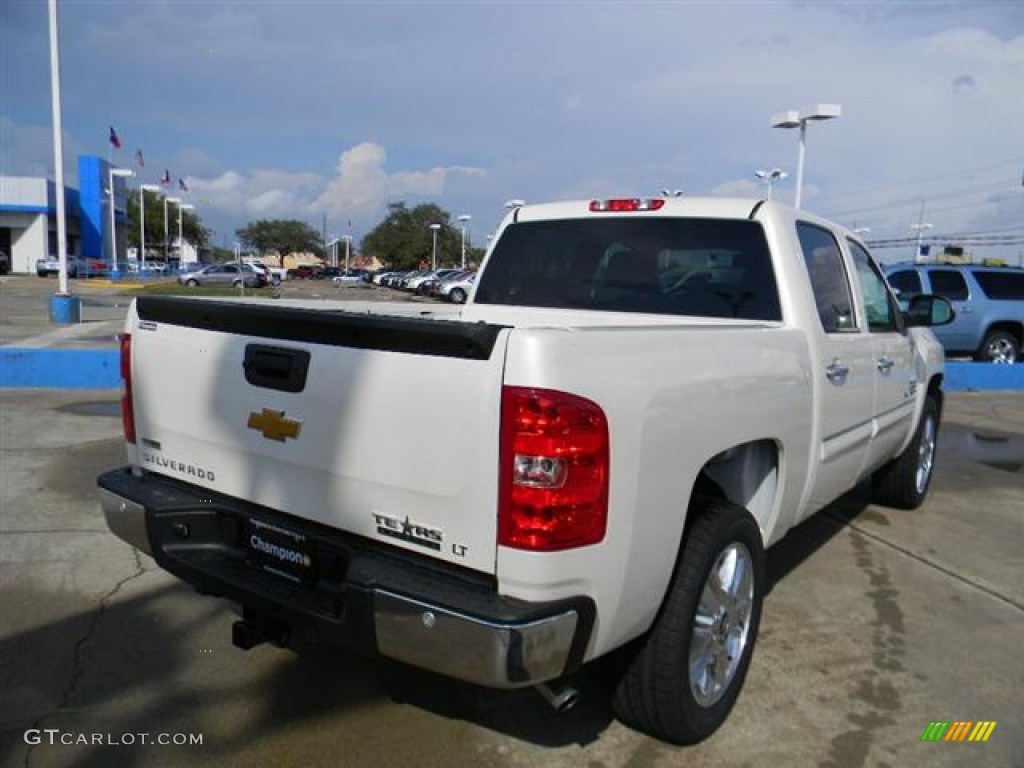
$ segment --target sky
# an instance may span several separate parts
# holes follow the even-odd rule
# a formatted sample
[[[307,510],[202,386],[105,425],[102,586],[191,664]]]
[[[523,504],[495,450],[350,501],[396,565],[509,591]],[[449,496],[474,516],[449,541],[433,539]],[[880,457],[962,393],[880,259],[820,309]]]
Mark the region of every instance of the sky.
[[[579,198],[656,195],[665,188],[691,195],[765,197],[769,189],[753,173],[778,167],[789,175],[773,188],[777,199],[793,202],[799,131],[771,127],[773,114],[820,103],[841,104],[842,116],[807,125],[803,208],[865,232],[883,262],[914,257],[916,230],[940,243],[970,241],[976,255],[1024,259],[1024,0],[736,0],[700,1],[504,0],[58,0],[65,180],[76,185],[77,154],[97,154],[138,170],[142,182],[157,182],[165,169],[189,187],[184,194],[220,245],[233,246],[236,229],[260,218],[299,218],[331,237],[350,233],[358,241],[386,216],[388,203],[436,203],[455,216],[467,214],[470,242],[481,246],[500,221],[510,198],[536,202]],[[0,0],[0,175],[54,176],[47,3],[42,0]],[[124,146],[113,151],[107,139],[113,125]],[[135,151],[143,152],[145,167],[134,165]]]

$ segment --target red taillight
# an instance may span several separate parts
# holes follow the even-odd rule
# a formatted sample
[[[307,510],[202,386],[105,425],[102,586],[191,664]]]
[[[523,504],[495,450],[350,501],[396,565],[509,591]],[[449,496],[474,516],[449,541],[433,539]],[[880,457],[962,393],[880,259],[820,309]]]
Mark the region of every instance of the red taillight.
[[[563,392],[535,388],[504,387],[502,406],[498,541],[500,545],[534,551],[557,551],[595,544],[604,538],[607,520],[609,464],[609,443],[606,417],[600,407],[589,400]]]
[[[132,390],[131,351],[131,334],[121,334],[120,339],[120,371],[122,379],[123,391],[121,400],[123,427],[124,435],[127,442],[134,444],[136,440],[133,405]]]
[[[623,212],[646,211],[656,211],[664,206],[666,200],[659,198],[626,198],[620,199],[592,200],[589,205],[589,211],[594,212]]]

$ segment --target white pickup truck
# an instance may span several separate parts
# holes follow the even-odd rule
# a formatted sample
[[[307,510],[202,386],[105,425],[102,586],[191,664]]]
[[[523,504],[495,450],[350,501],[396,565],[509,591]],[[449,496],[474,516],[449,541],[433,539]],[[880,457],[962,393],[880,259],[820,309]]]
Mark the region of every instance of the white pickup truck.
[[[652,198],[581,201],[518,207],[504,219],[466,305],[137,298],[121,341],[128,465],[99,477],[100,495],[109,529],[204,594],[224,596],[242,607],[232,638],[240,648],[312,638],[496,688],[535,686],[559,707],[575,701],[563,678],[591,660],[621,650],[611,707],[622,721],[674,744],[699,742],[723,723],[741,689],[755,643],[766,579],[764,550],[802,520],[869,477],[878,503],[908,508],[922,504],[930,481],[942,404],[943,351],[926,327],[952,319],[948,300],[922,295],[903,313],[862,243],[846,229],[774,202],[733,199]]]

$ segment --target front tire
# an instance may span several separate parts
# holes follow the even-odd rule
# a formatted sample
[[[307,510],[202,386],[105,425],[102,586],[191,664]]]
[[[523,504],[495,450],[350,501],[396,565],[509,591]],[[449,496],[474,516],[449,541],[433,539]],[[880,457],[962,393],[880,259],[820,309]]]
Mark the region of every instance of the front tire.
[[[914,436],[901,455],[876,471],[872,479],[873,491],[872,500],[879,505],[902,509],[917,509],[925,500],[933,472],[936,453],[939,425],[939,409],[934,397],[929,396],[926,401]]]
[[[1003,364],[1011,364],[1016,363],[1020,356],[1021,350],[1021,343],[1015,336],[1006,330],[995,329],[988,332],[984,340],[975,355],[975,361]]]
[[[186,286],[191,287],[197,287],[199,284],[197,280],[195,279],[190,279],[186,281]]]
[[[660,614],[619,681],[611,702],[614,713],[626,724],[673,744],[694,744],[708,737],[724,723],[742,688],[751,658],[758,630],[765,587],[765,557],[760,530],[750,513],[742,507],[718,498],[695,497],[688,514],[697,516],[688,534]]]
[[[463,289],[459,288],[453,288],[450,293],[450,297],[452,302],[456,304],[463,304],[466,300],[466,293]]]

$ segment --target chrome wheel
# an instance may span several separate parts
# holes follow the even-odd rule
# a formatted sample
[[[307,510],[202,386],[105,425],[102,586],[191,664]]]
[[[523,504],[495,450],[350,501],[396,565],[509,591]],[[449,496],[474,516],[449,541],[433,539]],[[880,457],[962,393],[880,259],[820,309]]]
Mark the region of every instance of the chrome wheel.
[[[711,568],[703,588],[694,618],[689,657],[689,672],[690,686],[696,702],[704,708],[715,704],[729,687],[746,648],[754,602],[754,583],[752,558],[746,546],[734,541],[720,553]]]
[[[987,357],[991,362],[999,364],[1012,364],[1016,362],[1017,351],[1012,342],[1005,338],[1001,337],[991,342],[987,349]]]
[[[918,447],[918,457],[915,475],[915,487],[918,494],[924,494],[928,486],[931,473],[933,468],[936,445],[936,427],[935,420],[930,413],[925,413],[921,437]]]

